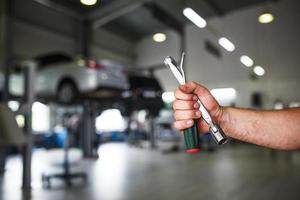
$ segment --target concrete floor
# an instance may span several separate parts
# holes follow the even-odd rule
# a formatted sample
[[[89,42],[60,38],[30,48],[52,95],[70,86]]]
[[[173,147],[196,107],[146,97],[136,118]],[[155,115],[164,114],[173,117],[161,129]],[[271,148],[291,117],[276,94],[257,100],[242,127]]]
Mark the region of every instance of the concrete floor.
[[[53,181],[53,189],[43,189],[41,183],[41,172],[51,173],[57,170],[53,163],[61,161],[62,151],[50,151],[36,150],[33,157],[33,167],[32,200],[98,200],[102,199],[107,200],[177,200],[192,200],[207,199],[212,200],[216,199],[227,200],[265,200],[300,199],[300,152],[279,152],[273,153],[269,150],[249,145],[242,145],[221,147],[214,153],[203,152],[196,155],[188,155],[184,153],[162,154],[158,151],[154,151],[129,147],[122,144],[103,144],[99,150],[100,159],[96,160],[84,160],[74,167],[74,171],[83,170],[89,173],[88,185],[83,186],[79,181],[73,188],[67,188],[59,181]],[[0,200],[21,200],[21,165],[19,157],[9,158],[4,177],[0,177]],[[72,160],[79,160],[80,152],[72,149],[71,156]]]

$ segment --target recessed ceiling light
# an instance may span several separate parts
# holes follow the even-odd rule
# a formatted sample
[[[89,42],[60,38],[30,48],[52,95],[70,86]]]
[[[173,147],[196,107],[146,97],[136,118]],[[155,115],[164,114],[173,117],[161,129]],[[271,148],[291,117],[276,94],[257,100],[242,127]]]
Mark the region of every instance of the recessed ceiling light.
[[[97,0],[80,0],[81,3],[85,5],[90,5],[88,6],[92,5],[95,5],[97,2]]]
[[[157,33],[153,35],[153,40],[156,42],[164,42],[166,39],[166,34],[162,33]]]
[[[270,23],[274,20],[274,16],[270,13],[268,12],[264,12],[266,13],[262,13],[258,18],[258,21],[263,24]]]
[[[204,28],[207,24],[207,22],[199,15],[192,9],[190,8],[185,8],[183,11],[183,13],[185,16],[186,17],[191,21],[197,26],[200,28]]]
[[[253,66],[254,62],[251,58],[245,55],[241,56],[240,59],[241,63],[245,65],[246,67],[250,67]]]
[[[265,73],[264,67],[263,69],[261,66],[255,66],[253,69],[254,73],[259,76],[263,76]]]
[[[218,41],[221,46],[228,51],[231,52],[235,50],[235,46],[231,41],[224,37],[221,37]]]

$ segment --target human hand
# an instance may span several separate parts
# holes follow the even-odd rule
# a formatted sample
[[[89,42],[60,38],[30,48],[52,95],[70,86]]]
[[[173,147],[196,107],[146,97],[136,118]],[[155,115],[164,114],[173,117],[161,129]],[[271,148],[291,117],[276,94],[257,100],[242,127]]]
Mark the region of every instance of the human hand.
[[[178,130],[183,130],[192,127],[194,123],[194,119],[198,119],[198,127],[200,132],[203,133],[209,132],[209,127],[201,116],[201,112],[199,110],[200,104],[196,101],[199,99],[210,114],[214,122],[219,124],[223,115],[224,109],[222,108],[211,94],[209,90],[203,86],[197,83],[193,82],[189,82],[184,85],[178,87],[174,94],[176,99],[173,103],[174,115],[175,120],[174,127]]]

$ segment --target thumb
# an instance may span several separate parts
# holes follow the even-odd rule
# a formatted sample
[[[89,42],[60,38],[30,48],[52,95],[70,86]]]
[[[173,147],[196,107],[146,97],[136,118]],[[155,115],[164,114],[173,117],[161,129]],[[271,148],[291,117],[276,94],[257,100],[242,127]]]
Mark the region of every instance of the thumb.
[[[196,88],[200,86],[200,85],[194,82],[188,82],[185,84],[180,86],[179,88],[182,92],[187,93],[195,93],[193,92],[197,89]]]

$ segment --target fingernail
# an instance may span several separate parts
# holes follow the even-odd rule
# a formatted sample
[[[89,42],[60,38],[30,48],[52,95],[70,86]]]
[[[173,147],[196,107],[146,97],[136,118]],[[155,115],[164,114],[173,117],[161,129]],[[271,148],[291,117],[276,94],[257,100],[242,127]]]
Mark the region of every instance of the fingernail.
[[[188,120],[186,123],[189,125],[191,125],[193,122],[193,120]]]
[[[193,100],[197,101],[198,99],[198,97],[197,96],[193,96]]]
[[[197,109],[198,107],[199,109],[199,105],[196,101],[196,103],[194,103],[193,107]]]
[[[197,117],[201,117],[201,112],[200,111],[196,111],[196,113],[195,113]]]

